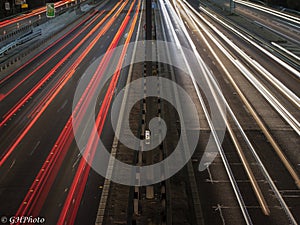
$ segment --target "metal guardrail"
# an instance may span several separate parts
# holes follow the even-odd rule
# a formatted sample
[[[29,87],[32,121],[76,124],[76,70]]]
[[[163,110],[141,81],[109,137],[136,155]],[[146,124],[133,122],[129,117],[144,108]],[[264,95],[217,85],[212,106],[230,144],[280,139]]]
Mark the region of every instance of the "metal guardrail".
[[[27,34],[17,39],[16,38],[17,45],[20,45],[28,41],[29,41],[34,38],[41,35],[42,33],[42,29],[38,29],[35,31],[31,31],[30,34]]]
[[[37,31],[33,31],[33,30],[24,35],[20,37],[14,41],[8,44],[0,49],[0,57],[2,57],[8,53],[8,51],[9,51],[17,46],[25,43],[42,34],[42,30],[40,29],[35,30]]]
[[[0,57],[3,57],[6,53],[7,55],[8,51],[12,49],[17,46],[17,45],[16,41],[14,41],[10,43],[0,49]]]

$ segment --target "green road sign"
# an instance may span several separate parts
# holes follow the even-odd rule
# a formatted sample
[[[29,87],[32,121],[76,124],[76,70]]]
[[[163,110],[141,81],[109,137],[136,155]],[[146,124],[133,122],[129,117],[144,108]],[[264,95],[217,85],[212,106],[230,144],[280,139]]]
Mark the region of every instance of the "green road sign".
[[[47,3],[46,6],[46,15],[48,18],[51,17],[55,17],[55,12],[54,3]]]

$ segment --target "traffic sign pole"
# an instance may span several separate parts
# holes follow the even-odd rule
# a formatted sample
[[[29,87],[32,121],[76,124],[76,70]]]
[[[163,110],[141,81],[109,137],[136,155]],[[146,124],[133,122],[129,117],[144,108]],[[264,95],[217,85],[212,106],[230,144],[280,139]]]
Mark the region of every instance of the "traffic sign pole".
[[[47,3],[46,6],[46,16],[47,18],[51,18],[55,17],[55,8],[54,3]]]

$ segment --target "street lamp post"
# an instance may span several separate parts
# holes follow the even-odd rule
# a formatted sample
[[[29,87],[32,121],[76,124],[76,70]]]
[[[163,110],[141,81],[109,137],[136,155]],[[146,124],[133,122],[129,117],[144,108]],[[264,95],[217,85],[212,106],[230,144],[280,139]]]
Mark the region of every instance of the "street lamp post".
[[[12,13],[14,16],[15,12],[15,0],[12,0]]]
[[[230,0],[230,13],[233,14],[234,12],[235,4],[233,0]]]

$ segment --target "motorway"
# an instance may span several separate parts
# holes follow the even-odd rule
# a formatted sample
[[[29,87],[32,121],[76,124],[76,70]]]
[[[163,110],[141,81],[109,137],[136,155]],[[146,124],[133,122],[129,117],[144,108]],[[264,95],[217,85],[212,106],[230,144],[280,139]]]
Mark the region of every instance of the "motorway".
[[[73,140],[63,131],[71,115],[73,98],[76,85],[82,74],[93,59],[98,58],[114,45],[124,41],[124,34],[134,27],[133,20],[139,2],[130,2],[111,2],[102,9],[95,10],[80,21],[73,29],[63,36],[48,50],[39,55],[33,60],[5,78],[1,80],[2,89],[1,110],[2,119],[1,128],[1,173],[1,187],[1,197],[5,204],[1,204],[1,212],[6,212],[6,215],[14,215],[19,208],[18,214],[43,215],[47,220],[47,224],[53,224],[57,221],[66,198],[67,191],[79,166],[78,160],[78,152],[75,144],[71,145]],[[37,176],[41,176],[37,187],[34,182]],[[93,210],[84,207],[84,211],[93,214]],[[33,190],[39,193],[34,192],[36,200],[29,196]],[[62,136],[70,140],[60,141]],[[91,187],[98,183],[99,176]],[[55,152],[55,148],[57,145],[61,148]],[[13,179],[13,174],[19,174]],[[62,180],[54,178],[68,178]],[[65,198],[60,198],[62,193]],[[128,19],[123,22],[127,15]],[[42,131],[45,135],[40,136]],[[63,163],[65,157],[67,162]],[[46,207],[42,208],[45,202]],[[53,194],[57,197],[52,198]],[[80,184],[85,187],[84,183]]]
[[[179,3],[179,12],[185,12],[182,17],[185,22],[188,23],[189,28],[194,31],[190,34],[198,41],[195,45],[199,48],[200,55],[205,55],[209,49],[211,55],[210,59],[206,59],[206,62],[210,67],[214,73],[224,95],[232,109],[228,108],[236,127],[238,125],[237,129],[243,129],[246,135],[244,135],[244,141],[248,142],[248,149],[252,149],[252,155],[255,155],[256,161],[251,162],[251,158],[246,151],[247,147],[245,146],[241,148],[243,150],[248,162],[252,165],[251,167],[257,163],[261,166],[264,165],[268,169],[267,162],[260,161],[258,158],[270,160],[271,156],[269,154],[275,154],[272,151],[268,153],[268,147],[264,145],[264,142],[254,130],[262,130],[266,136],[275,136],[277,141],[269,139],[275,149],[279,150],[278,146],[284,146],[287,150],[289,145],[288,141],[281,140],[279,136],[283,135],[282,139],[286,139],[286,130],[280,135],[277,127],[280,123],[275,116],[270,114],[272,110],[265,105],[262,99],[260,99],[255,95],[255,91],[262,93],[258,85],[260,83],[254,83],[254,77],[249,75],[254,72],[252,68],[258,64],[253,62],[255,58],[255,62],[264,63],[263,68],[265,68],[284,83],[284,86],[289,86],[288,89],[293,90],[293,94],[298,92],[291,86],[295,79],[298,80],[297,73],[293,74],[288,69],[278,73],[275,71],[271,72],[272,68],[276,67],[278,72],[278,67],[272,64],[272,60],[260,59],[261,52],[255,52],[256,49],[251,46],[251,41],[249,47],[249,41],[245,42],[239,38],[243,35],[235,35],[239,32],[235,28],[231,29],[231,32],[224,30],[224,26],[219,26],[223,24],[215,22],[219,20],[213,18],[210,13],[203,9],[206,15],[194,13],[191,7],[186,4]],[[249,199],[248,202],[244,202],[252,210],[248,210],[251,218],[250,223],[252,219],[254,224],[260,224],[265,219],[267,220],[263,223],[278,224],[290,223],[287,221],[280,221],[280,218],[276,218],[280,213],[274,213],[271,208],[263,210],[263,214],[270,216],[266,217],[264,216],[260,217],[254,209],[257,203],[255,203]],[[226,221],[226,218],[231,216],[233,205],[227,203],[228,200],[223,200],[220,202],[216,202],[214,206],[220,213],[222,220]],[[275,203],[266,203],[272,200],[263,191],[264,187],[261,187],[261,190],[256,193],[257,199],[259,199],[261,207],[265,204],[274,207]],[[221,174],[215,174],[217,178],[215,182],[214,175],[215,173],[213,167],[210,167],[210,172],[209,179],[212,184],[219,180],[223,183],[226,179],[222,178]],[[238,179],[238,186],[242,186],[239,191],[243,192],[244,186],[243,182],[248,182],[248,179],[241,178],[237,168],[235,168],[233,173],[237,173]],[[289,112],[294,113],[295,117],[299,119],[299,108],[292,105],[288,106],[287,105],[282,108],[289,109]],[[248,73],[246,68],[237,63],[237,57],[241,60],[248,58],[245,63],[253,66]],[[238,166],[239,164],[237,159],[234,153],[229,151],[228,160],[233,160],[233,165]],[[274,86],[270,87],[271,80],[268,79],[266,83],[266,80],[261,87],[269,87],[272,92],[275,93]],[[236,105],[241,105],[235,101],[242,101],[247,114],[240,111],[243,109],[235,109]],[[265,181],[261,178],[262,175],[255,174],[257,169],[253,168],[254,173],[258,183]],[[295,154],[293,150],[298,145],[297,141],[291,145],[290,144],[291,150],[286,154]],[[276,181],[279,182],[275,185],[281,186],[279,180],[282,179],[282,173],[278,178],[278,170],[276,170],[275,174],[271,175],[277,177]],[[232,140],[239,140],[240,133],[235,137],[233,132],[228,129],[230,136],[232,136]],[[272,169],[276,160],[272,158],[272,162],[268,170],[270,174],[274,173]],[[235,145],[238,150],[239,145],[243,146],[243,141],[239,141],[239,143],[229,144],[231,146]],[[228,92],[225,84],[231,84],[233,89]],[[258,129],[252,126],[256,123],[250,122],[254,118],[259,127]],[[292,163],[294,168],[297,168],[299,158]],[[287,182],[285,178],[281,185],[283,185],[281,188],[285,189]],[[261,192],[267,202],[263,203],[262,197],[258,197],[260,192]],[[299,189],[292,184],[291,191]],[[252,88],[248,86],[246,87],[248,81],[253,84]],[[294,215],[297,215],[300,210],[296,207]],[[249,189],[246,193],[246,199],[249,198]],[[226,147],[228,152],[228,146],[226,146],[226,137],[223,143]],[[232,94],[239,96],[239,99],[235,99]],[[217,39],[221,39],[224,45],[219,43]],[[217,63],[221,67],[213,69]],[[290,204],[297,206],[297,199],[295,202]],[[242,161],[244,161],[242,156],[244,154],[239,154]],[[251,114],[252,118],[246,117],[244,116]],[[299,180],[298,176],[295,177],[297,183]],[[207,15],[215,20],[213,21],[207,17]],[[244,162],[244,167],[247,168],[247,163]],[[295,135],[294,140],[300,139]],[[265,124],[262,123],[261,118],[263,118]],[[260,76],[265,72],[260,71]],[[287,167],[289,167],[290,163],[286,163]],[[251,176],[251,172],[248,172],[248,176]],[[292,158],[297,156],[293,155],[293,157],[289,160],[293,161]],[[225,192],[222,184],[221,189]],[[228,128],[230,127],[230,121],[227,127]],[[280,143],[280,145],[276,144],[276,141]],[[258,71],[262,68],[260,65]],[[201,46],[201,38],[203,43]],[[201,47],[205,45],[209,47]],[[278,76],[283,74],[286,76]],[[247,79],[243,80],[243,76]],[[259,139],[263,141],[259,143]],[[292,172],[295,175],[296,171]],[[231,110],[236,113],[230,112]],[[265,173],[265,179],[267,177]],[[262,186],[260,183],[258,186]],[[297,132],[298,127],[295,131]]]
[[[236,1],[236,13],[266,29],[259,38],[258,29],[252,25],[246,30],[236,18],[208,2],[204,6],[195,0],[156,0],[152,10],[152,54],[158,62],[152,62],[151,73],[154,78],[149,80],[146,60],[150,53],[145,50],[145,26],[146,20],[145,1],[135,0],[113,0],[93,5],[90,10],[53,37],[28,57],[0,72],[0,216],[3,224],[10,224],[12,216],[45,217],[45,224],[79,224],[190,224],[194,225],[215,224],[300,224],[300,157],[299,152],[300,136],[300,62],[298,53],[299,43],[299,17],[293,16],[284,18],[276,11],[260,10],[259,6],[249,6],[241,1]],[[152,184],[146,183],[155,175],[143,172],[141,168],[164,161],[172,156],[176,147],[180,149],[178,158],[160,167],[161,178]],[[11,27],[29,18],[18,17],[1,25]],[[137,168],[130,172],[115,162],[114,158]],[[119,93],[125,93],[117,109],[111,108]],[[99,152],[100,141],[113,157],[109,158]],[[140,185],[124,185],[124,179],[137,181]],[[113,125],[112,109],[117,111],[117,126]],[[146,129],[151,131],[150,143],[144,140]],[[182,95],[181,91],[187,93],[193,105]],[[105,168],[106,178],[98,170],[101,166]],[[119,181],[107,179],[116,175],[120,176]],[[124,86],[135,82],[139,85],[129,88]],[[132,141],[132,149],[125,144],[126,140]],[[174,168],[177,172],[171,176],[166,175]],[[190,149],[193,144],[193,137],[197,137],[194,149]],[[172,81],[175,86],[165,83],[164,79]],[[271,40],[286,40],[274,44]],[[19,221],[15,224],[34,224]],[[110,72],[112,77],[105,79]],[[172,47],[165,42],[173,43]]]

